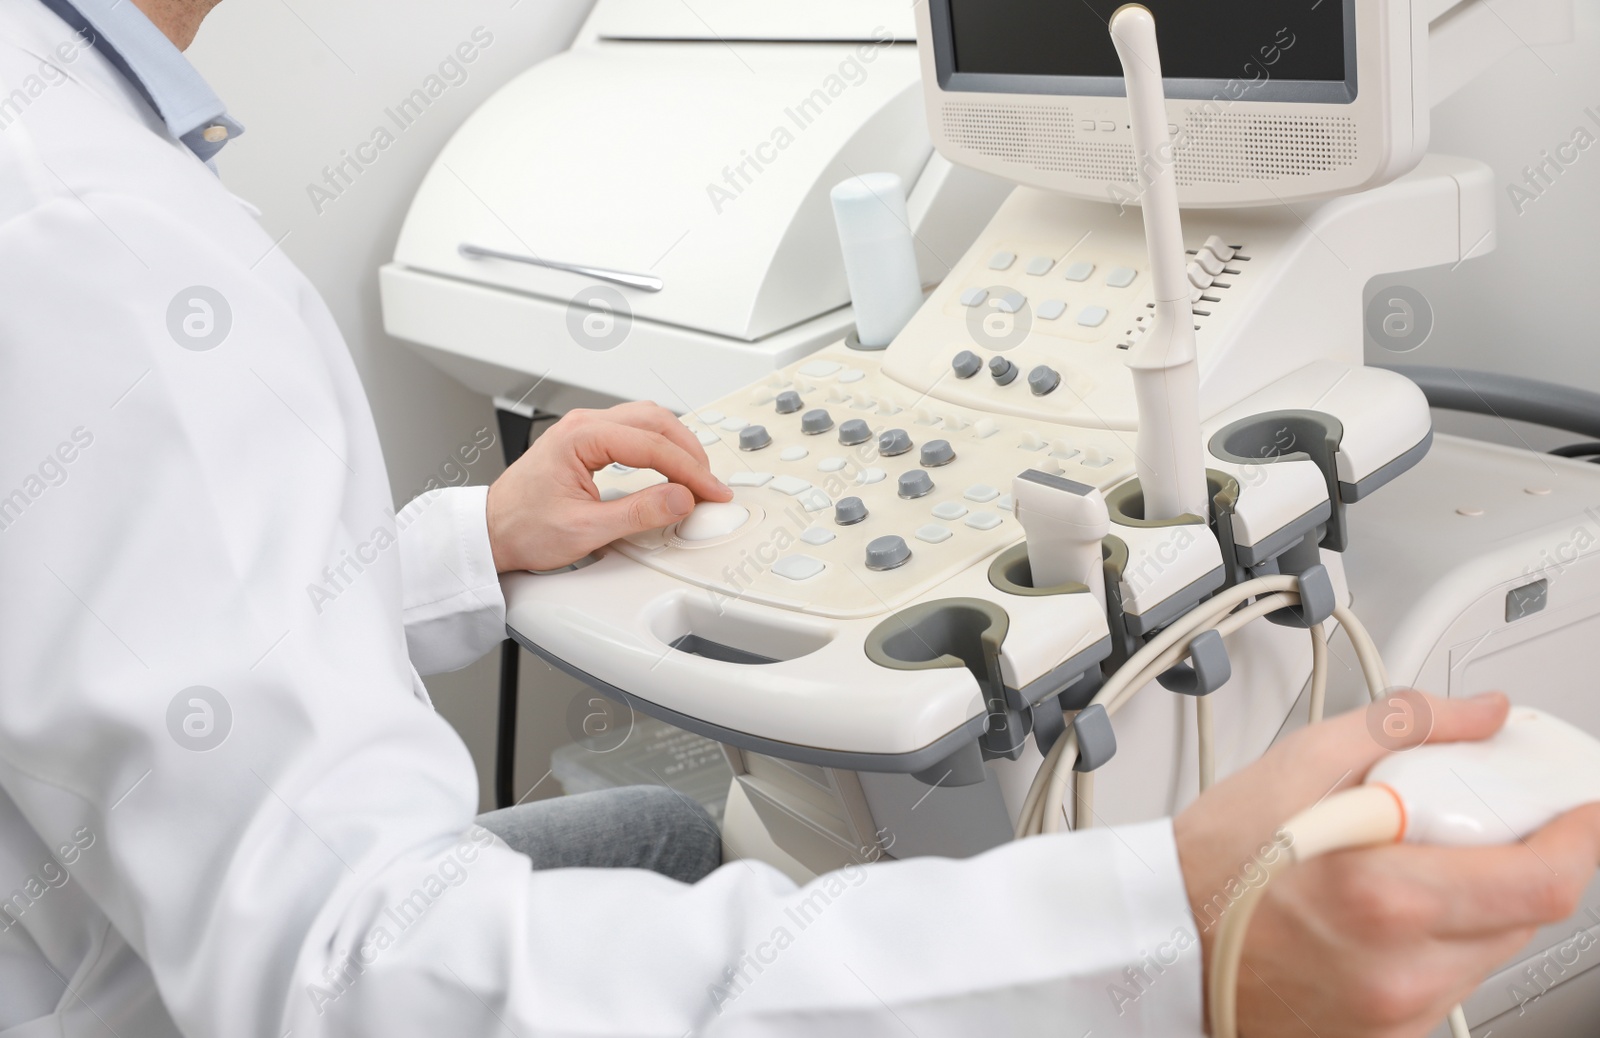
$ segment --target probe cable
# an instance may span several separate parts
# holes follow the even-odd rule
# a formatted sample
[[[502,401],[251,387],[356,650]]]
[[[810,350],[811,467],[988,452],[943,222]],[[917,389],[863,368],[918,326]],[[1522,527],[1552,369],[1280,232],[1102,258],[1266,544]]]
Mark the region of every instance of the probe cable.
[[[1290,836],[1288,852],[1265,869],[1266,883],[1251,887],[1223,918],[1213,951],[1208,994],[1213,1038],[1237,1038],[1237,987],[1249,920],[1271,881],[1291,865],[1332,851],[1398,842],[1405,830],[1404,807],[1387,786],[1376,784],[1344,791],[1295,816],[1283,828]],[[1224,638],[1266,614],[1300,603],[1298,579],[1278,575],[1254,579],[1223,591],[1161,631],[1119,668],[1091,700],[1113,715],[1155,677],[1184,660],[1195,636],[1214,629]],[[1076,733],[1069,728],[1045,757],[1024,802],[1016,829],[1018,838],[1061,830],[1064,820],[1063,799],[1078,756]],[[1389,679],[1379,651],[1366,627],[1342,604],[1332,614],[1354,646],[1372,700],[1379,700],[1389,688]],[[1312,667],[1309,696],[1309,721],[1321,721],[1326,701],[1329,646],[1322,624],[1311,625]],[[1214,728],[1209,697],[1196,701],[1202,791],[1212,783],[1214,766]],[[1088,828],[1093,817],[1094,777],[1093,771],[1075,774],[1074,828]],[[1448,1017],[1452,1038],[1470,1038],[1464,1011],[1457,1005]]]

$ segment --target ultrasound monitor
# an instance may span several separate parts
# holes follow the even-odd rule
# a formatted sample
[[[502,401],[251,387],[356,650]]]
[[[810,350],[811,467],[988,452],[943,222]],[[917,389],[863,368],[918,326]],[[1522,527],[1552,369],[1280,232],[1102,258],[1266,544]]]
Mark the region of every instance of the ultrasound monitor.
[[[1322,0],[1313,4],[1288,4],[1278,0],[1145,0],[1157,23],[1180,200],[1184,206],[1249,206],[1331,196],[1378,185],[1414,167],[1427,143],[1427,98],[1413,78],[1428,45],[1428,24],[1409,0]],[[1138,204],[1122,73],[1106,25],[1122,0],[923,0],[918,4],[919,38],[930,127],[936,144],[951,161],[1078,197]]]

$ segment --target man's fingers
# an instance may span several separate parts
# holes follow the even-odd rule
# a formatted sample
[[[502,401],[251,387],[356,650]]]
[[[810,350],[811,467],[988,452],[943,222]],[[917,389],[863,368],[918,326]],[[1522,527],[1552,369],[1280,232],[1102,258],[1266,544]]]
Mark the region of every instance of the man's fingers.
[[[1353,710],[1321,725],[1301,730],[1274,750],[1280,775],[1297,799],[1307,797],[1304,807],[1330,792],[1360,783],[1372,766],[1392,752],[1401,752],[1426,742],[1472,741],[1489,737],[1503,726],[1510,704],[1502,693],[1488,693],[1466,699],[1445,699],[1406,689],[1396,691],[1363,710]]]
[[[619,499],[593,506],[588,519],[588,531],[592,533],[596,546],[633,534],[663,527],[683,519],[692,511],[695,501],[690,491],[681,485],[669,483],[654,486]]]
[[[1502,932],[1552,924],[1572,915],[1600,865],[1600,805],[1590,805],[1562,816],[1524,840],[1491,847],[1463,848],[1400,846],[1372,850],[1370,882],[1393,884],[1396,903],[1406,902],[1433,917],[1415,920],[1436,937],[1448,939],[1487,937]]]
[[[599,414],[607,420],[663,435],[679,446],[703,465],[709,467],[709,460],[698,438],[671,412],[655,404],[644,402],[635,402],[615,406]]]
[[[608,421],[583,425],[577,433],[574,444],[579,459],[590,473],[614,461],[635,468],[648,468],[659,472],[671,482],[687,487],[697,498],[714,501],[728,501],[733,493],[718,480],[702,462],[688,454],[683,448],[662,434]]]

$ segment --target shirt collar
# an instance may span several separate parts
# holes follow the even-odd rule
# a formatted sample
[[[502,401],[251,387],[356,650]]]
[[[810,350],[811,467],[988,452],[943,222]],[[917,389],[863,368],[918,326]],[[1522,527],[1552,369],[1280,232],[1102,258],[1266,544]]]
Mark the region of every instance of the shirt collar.
[[[243,126],[229,117],[221,100],[171,41],[129,0],[40,0],[76,31],[81,33],[135,87],[165,123],[171,135],[183,143],[207,164],[231,138],[243,132]]]

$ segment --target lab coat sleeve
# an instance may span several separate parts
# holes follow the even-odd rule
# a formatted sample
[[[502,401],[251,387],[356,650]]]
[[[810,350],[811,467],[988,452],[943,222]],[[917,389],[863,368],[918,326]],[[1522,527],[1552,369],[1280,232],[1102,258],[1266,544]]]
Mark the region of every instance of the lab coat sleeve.
[[[448,723],[413,697],[405,631],[433,585],[445,601],[489,587],[480,544],[433,553],[441,568],[415,586],[394,555],[385,471],[358,381],[325,311],[264,234],[194,194],[164,206],[83,186],[0,227],[0,422],[0,475],[24,494],[0,541],[0,784],[49,846],[94,835],[72,874],[150,971],[167,1011],[190,1038],[248,1038],[513,1034],[521,1038],[737,1036],[1032,1035],[1174,1038],[1200,1034],[1200,957],[1168,822],[1032,839],[963,862],[927,859],[853,866],[800,889],[763,864],[734,861],[693,887],[640,871],[536,871],[473,824],[478,795],[471,759]],[[175,342],[168,301],[209,285],[232,312],[228,339],[202,351]],[[478,530],[473,495],[461,493],[423,520],[435,545]],[[422,624],[495,611],[464,597]],[[95,970],[65,942],[55,968]],[[441,573],[455,565],[465,587],[455,593]],[[183,205],[203,210],[183,224],[169,214]]]
[[[404,599],[403,612],[409,656],[421,674],[432,674],[457,669],[472,663],[505,637],[505,605],[488,538],[486,517],[487,487],[456,487],[427,491],[399,510],[397,522]]]

